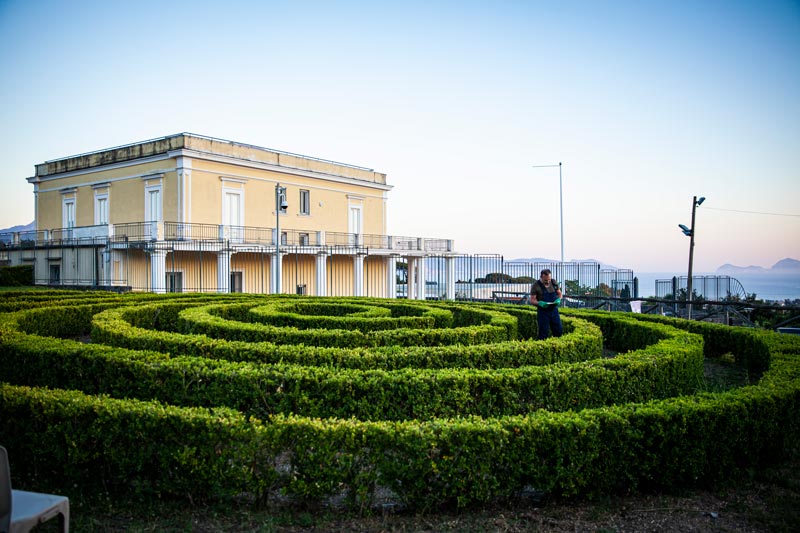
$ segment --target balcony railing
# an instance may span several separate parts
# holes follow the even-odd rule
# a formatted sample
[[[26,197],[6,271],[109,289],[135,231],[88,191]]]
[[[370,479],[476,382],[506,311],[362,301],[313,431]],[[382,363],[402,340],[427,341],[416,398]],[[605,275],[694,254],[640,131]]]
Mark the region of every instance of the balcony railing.
[[[157,223],[149,222],[138,222],[134,223],[129,223],[113,224],[112,240],[121,241],[138,242],[145,241],[156,240],[158,234]]]
[[[276,246],[275,228],[175,222],[161,222],[151,221],[77,227],[35,231],[0,233],[0,249],[58,245],[73,242],[81,244],[87,241],[98,243],[108,240],[115,242],[145,243],[156,241],[206,241],[265,246]],[[369,234],[358,234],[338,232],[321,232],[305,230],[289,229],[281,231],[281,245],[300,247],[314,247],[325,246],[367,249],[427,252],[453,252],[452,240]]]
[[[164,239],[170,241],[197,240],[201,241],[212,240],[218,240],[220,236],[219,226],[210,224],[195,224],[176,222],[164,222]]]
[[[109,237],[109,224],[97,225],[54,229],[50,231],[50,241],[84,240],[105,239]]]

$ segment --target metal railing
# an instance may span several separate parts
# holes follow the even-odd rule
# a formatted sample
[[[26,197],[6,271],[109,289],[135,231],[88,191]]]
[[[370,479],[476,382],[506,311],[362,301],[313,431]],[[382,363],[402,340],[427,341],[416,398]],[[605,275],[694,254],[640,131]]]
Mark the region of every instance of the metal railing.
[[[154,240],[157,238],[157,228],[154,232],[154,222],[135,222],[133,223],[124,223],[114,224],[111,238],[116,241],[125,240],[123,241],[134,242]]]
[[[48,230],[0,233],[0,247],[11,248],[42,245],[56,245],[78,239],[110,239],[114,242],[188,241],[228,241],[232,243],[275,246],[275,229],[268,227],[239,226],[198,223],[145,221],[105,225],[85,226]],[[281,244],[300,246],[326,246],[369,249],[446,253],[452,251],[454,241],[446,239],[436,239],[376,234],[359,234],[339,232],[319,232],[312,230],[289,229],[281,231]]]
[[[212,224],[204,224],[173,222],[164,222],[164,239],[171,241],[196,240],[198,241],[215,240],[219,239],[219,226]]]
[[[745,289],[737,279],[723,275],[719,276],[692,276],[692,300],[701,299],[718,301],[739,300],[744,300],[748,297]],[[685,300],[687,296],[688,276],[676,276],[671,279],[665,280],[656,280],[656,298],[662,298],[673,297],[678,300]]]

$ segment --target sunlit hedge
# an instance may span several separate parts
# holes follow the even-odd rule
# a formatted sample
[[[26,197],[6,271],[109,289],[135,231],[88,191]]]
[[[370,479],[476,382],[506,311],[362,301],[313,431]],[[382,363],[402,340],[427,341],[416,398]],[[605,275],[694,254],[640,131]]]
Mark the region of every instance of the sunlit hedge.
[[[530,489],[558,495],[594,495],[706,484],[779,457],[800,434],[800,339],[717,325],[594,311],[564,313],[565,337],[537,342],[533,307],[345,298],[115,295],[91,299],[49,295],[51,307],[12,307],[20,292],[5,302],[12,310],[0,316],[0,442],[12,451],[15,475],[34,488],[138,493],[207,499],[247,498],[257,500],[280,494],[302,500],[344,496],[352,505],[369,505],[379,493],[416,508],[490,501]],[[752,385],[723,392],[703,392],[703,354],[709,358],[730,354],[754,376]],[[612,358],[603,357],[602,346],[620,353]]]

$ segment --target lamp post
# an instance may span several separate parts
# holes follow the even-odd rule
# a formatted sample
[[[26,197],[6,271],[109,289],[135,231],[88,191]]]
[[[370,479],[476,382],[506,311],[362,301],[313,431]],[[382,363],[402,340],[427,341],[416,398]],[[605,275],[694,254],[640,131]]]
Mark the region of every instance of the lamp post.
[[[700,197],[694,196],[692,204],[691,227],[689,228],[682,224],[677,225],[685,235],[690,237],[690,239],[688,273],[687,286],[687,317],[690,321],[692,318],[692,281],[693,259],[693,255],[695,232],[695,221],[696,207],[700,205],[705,201],[705,197]]]
[[[563,266],[564,260],[564,235],[563,212],[563,192],[562,169],[562,164],[560,161],[556,166],[555,164],[549,165],[533,165],[532,168],[553,168],[557,166],[559,170],[559,189],[560,211],[560,230],[561,258],[560,260]]]
[[[276,245],[276,255],[274,279],[275,279],[275,293],[279,295],[282,291],[282,261],[280,247],[281,243],[280,218],[281,213],[285,213],[288,207],[286,199],[286,188],[277,183],[275,187],[275,200],[276,222],[276,235],[275,239]]]

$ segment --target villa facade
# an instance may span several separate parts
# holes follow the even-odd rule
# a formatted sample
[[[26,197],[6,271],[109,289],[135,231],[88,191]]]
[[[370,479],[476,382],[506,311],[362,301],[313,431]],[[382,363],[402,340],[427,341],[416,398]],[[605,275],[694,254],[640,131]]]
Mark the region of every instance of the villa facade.
[[[443,298],[455,297],[454,251],[452,240],[386,235],[388,193],[392,190],[384,174],[367,168],[186,133],[169,136],[36,164],[36,174],[27,180],[34,186],[36,231],[0,236],[10,265],[33,264],[36,284],[101,287],[121,290],[277,293],[395,297],[397,293],[397,264],[406,263],[408,284],[403,294],[416,299],[425,299],[425,258],[439,257],[446,280]]]

